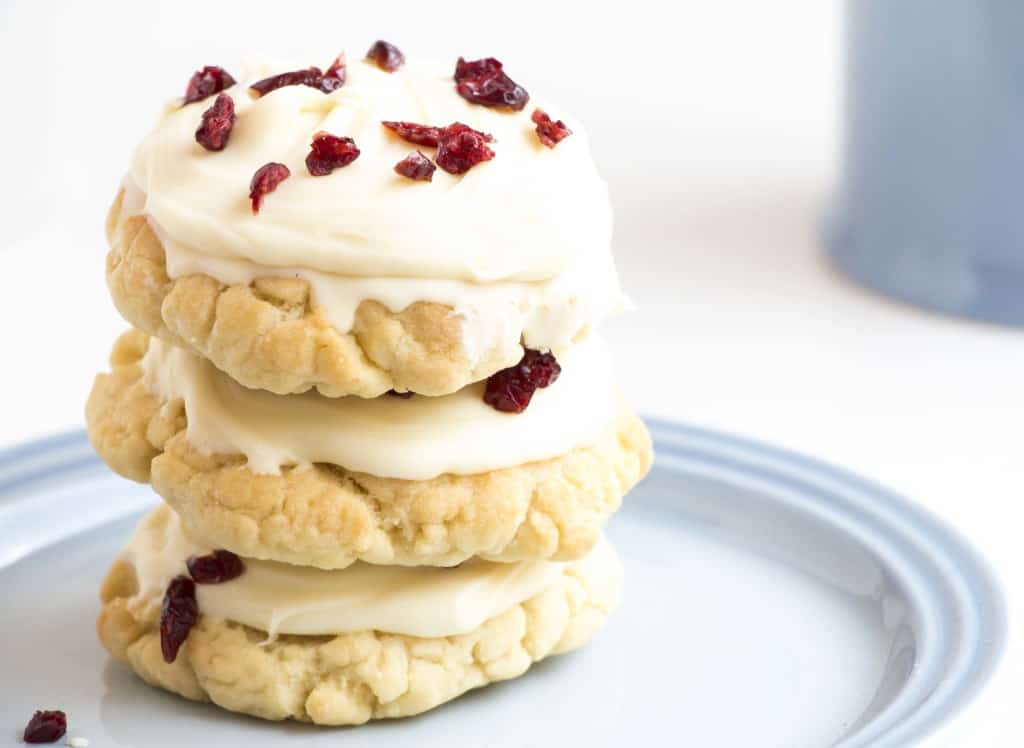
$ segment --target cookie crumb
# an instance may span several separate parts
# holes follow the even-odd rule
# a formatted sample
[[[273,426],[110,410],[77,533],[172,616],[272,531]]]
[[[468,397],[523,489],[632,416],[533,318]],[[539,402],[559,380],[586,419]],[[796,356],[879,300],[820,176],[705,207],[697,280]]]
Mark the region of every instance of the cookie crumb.
[[[89,740],[83,737],[74,736],[70,738],[66,741],[66,745],[72,748],[87,748],[89,745]]]

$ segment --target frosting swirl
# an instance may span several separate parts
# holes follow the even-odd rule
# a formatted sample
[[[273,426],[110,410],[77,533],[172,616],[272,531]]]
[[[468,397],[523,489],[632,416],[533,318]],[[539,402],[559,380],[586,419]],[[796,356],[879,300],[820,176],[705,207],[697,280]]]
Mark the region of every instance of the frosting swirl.
[[[329,95],[305,86],[287,86],[257,98],[248,88],[249,83],[290,67],[265,63],[253,65],[227,93],[234,99],[237,118],[228,146],[221,152],[207,152],[193,138],[200,116],[211,100],[170,108],[134,153],[129,174],[145,196],[144,212],[174,241],[211,257],[242,260],[269,267],[301,267],[345,276],[427,278],[481,282],[549,280],[576,262],[610,255],[611,216],[606,186],[596,170],[582,125],[558,111],[575,133],[552,150],[539,143],[528,110],[516,113],[473,105],[456,94],[450,66],[410,61],[393,74],[363,62],[351,63],[345,85]],[[381,120],[403,120],[442,126],[458,120],[495,136],[495,158],[458,177],[437,171],[431,184],[414,182],[394,173],[393,166],[415,148],[381,126]],[[354,138],[362,155],[348,166],[324,177],[310,176],[303,163],[313,135],[320,130]],[[271,160],[286,163],[293,175],[265,200],[259,216],[251,214],[246,187],[255,170]]]

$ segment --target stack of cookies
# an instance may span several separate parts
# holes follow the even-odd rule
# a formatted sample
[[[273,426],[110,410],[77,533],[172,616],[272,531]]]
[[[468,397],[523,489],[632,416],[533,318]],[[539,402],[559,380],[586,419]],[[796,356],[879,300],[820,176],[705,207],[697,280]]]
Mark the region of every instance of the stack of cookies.
[[[609,200],[580,125],[536,100],[493,58],[439,65],[408,60],[393,45],[378,41],[358,63],[340,56],[322,68],[259,62],[236,76],[217,66],[200,69],[138,148],[108,217],[108,283],[117,308],[134,329],[116,341],[109,373],[98,375],[86,409],[91,441],[110,467],[127,478],[150,483],[164,502],[144,518],[103,584],[98,633],[105,647],[148,682],[187,697],[261,717],[340,725],[420,713],[486,683],[521,676],[534,661],[581,646],[600,628],[619,597],[623,572],[601,528],[651,463],[651,446],[645,427],[619,397],[607,348],[595,331],[598,321],[625,306],[611,257]]]

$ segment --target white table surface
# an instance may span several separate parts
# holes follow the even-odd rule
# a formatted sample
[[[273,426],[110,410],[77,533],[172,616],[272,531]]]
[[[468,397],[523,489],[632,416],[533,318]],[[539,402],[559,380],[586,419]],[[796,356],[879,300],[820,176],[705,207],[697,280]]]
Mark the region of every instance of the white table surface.
[[[1011,605],[1024,596],[1022,439],[1024,406],[1024,333],[941,317],[878,298],[832,272],[818,244],[817,223],[831,182],[836,114],[837,6],[832,2],[757,9],[736,0],[715,4],[684,1],[671,25],[657,24],[632,40],[658,64],[650,76],[640,76],[637,50],[607,75],[615,95],[570,66],[564,78],[541,58],[528,72],[547,81],[588,123],[618,210],[617,250],[622,277],[639,310],[609,325],[625,388],[642,411],[769,441],[831,461],[888,485],[930,507],[972,539],[1002,575]],[[129,5],[9,2],[0,7],[0,83],[27,109],[0,122],[8,167],[18,178],[0,180],[0,251],[3,372],[0,393],[0,446],[82,425],[82,407],[93,373],[104,366],[110,343],[123,326],[107,298],[103,281],[102,218],[130,149],[165,97],[149,81],[171,86],[221,46],[215,32],[186,33],[189,14],[206,3],[163,4],[132,11],[138,34],[122,35],[105,23]],[[1024,743],[1019,704],[1024,688],[1024,651],[1014,636],[994,682],[970,708],[925,746],[1010,746]],[[153,54],[152,69],[126,71],[129,94],[70,84],[101,77],[121,60]],[[431,20],[424,14],[386,23],[391,39],[411,38]],[[522,47],[527,21],[516,19],[497,43],[507,58]],[[382,20],[363,15],[345,27],[358,44],[375,37]],[[258,48],[276,50],[266,20],[239,20]],[[42,49],[40,83],[33,85],[10,71]],[[565,41],[556,31],[572,14],[559,8],[533,48]],[[590,34],[570,38],[583,57],[606,48],[606,36]],[[448,35],[416,42],[427,53],[453,44]],[[667,103],[656,94],[670,81],[682,93]],[[595,11],[596,28],[611,28],[617,17]],[[283,19],[280,34],[298,34],[298,20]],[[486,52],[489,31],[475,37],[472,51]],[[638,11],[653,13],[658,4],[640,2]],[[733,17],[741,11],[749,22],[737,29]],[[725,38],[731,55],[718,54]]]

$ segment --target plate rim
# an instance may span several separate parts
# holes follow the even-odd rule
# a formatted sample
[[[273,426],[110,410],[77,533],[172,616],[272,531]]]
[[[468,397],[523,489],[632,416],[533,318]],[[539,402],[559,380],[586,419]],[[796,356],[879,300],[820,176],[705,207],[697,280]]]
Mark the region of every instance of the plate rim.
[[[992,678],[1005,650],[1007,629],[1007,606],[1002,584],[989,562],[957,529],[912,500],[854,472],[792,450],[713,430],[663,419],[645,418],[656,443],[656,462],[683,458],[690,472],[702,465],[717,467],[736,476],[737,469],[756,465],[767,483],[784,483],[796,475],[811,489],[831,498],[846,498],[848,506],[829,515],[827,506],[817,506],[816,518],[844,532],[857,528],[856,541],[890,563],[896,546],[891,541],[871,542],[870,524],[874,523],[908,545],[906,562],[910,562],[920,574],[922,562],[934,566],[923,581],[931,582],[930,601],[935,605],[937,596],[956,612],[958,625],[951,630],[929,631],[932,640],[919,650],[910,679],[883,711],[835,744],[835,748],[902,746],[931,734],[963,710]],[[821,495],[809,502],[823,504]],[[923,593],[919,586],[907,592]]]
[[[1001,581],[987,560],[959,531],[921,505],[854,472],[792,450],[751,439],[667,419],[644,416],[655,443],[655,469],[699,475],[750,486],[752,479],[777,502],[786,502],[855,539],[891,568],[893,563],[905,565],[896,578],[905,581],[915,574],[920,577],[906,592],[919,595],[918,604],[946,607],[956,618],[956,627],[933,621],[924,645],[918,648],[912,672],[891,703],[837,743],[835,748],[900,746],[927,736],[958,714],[980,693],[995,671],[1005,650],[1007,634],[1007,605]],[[104,465],[91,448],[85,429],[77,428],[0,448],[0,516],[22,500],[31,500],[40,482],[66,481],[71,473]],[[12,556],[3,566],[18,560]]]

